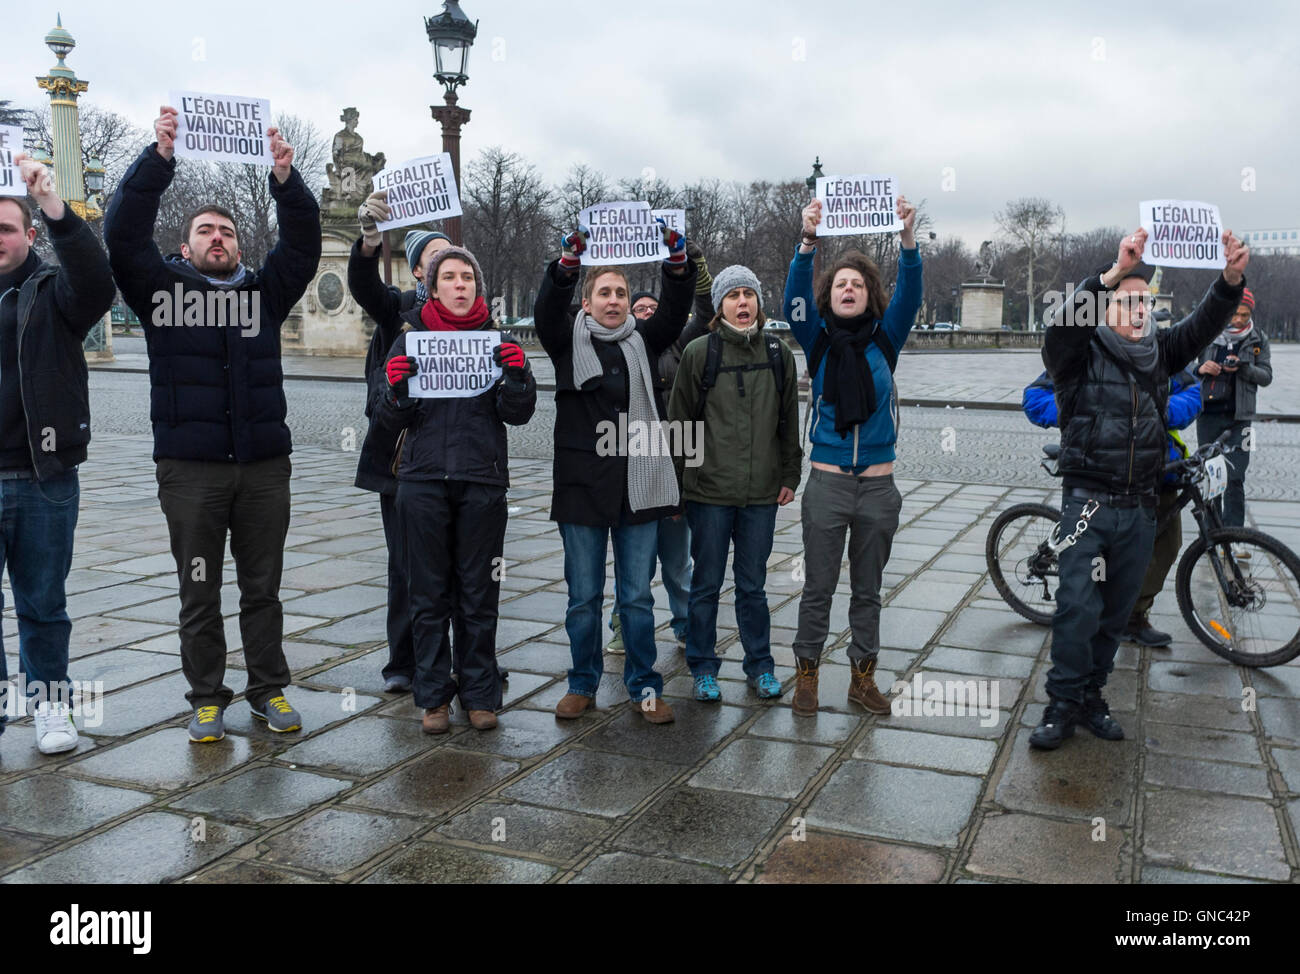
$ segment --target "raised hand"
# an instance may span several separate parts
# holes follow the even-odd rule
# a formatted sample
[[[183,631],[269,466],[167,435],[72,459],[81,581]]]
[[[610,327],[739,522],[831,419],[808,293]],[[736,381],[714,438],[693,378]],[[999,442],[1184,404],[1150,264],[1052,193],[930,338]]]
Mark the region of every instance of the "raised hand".
[[[364,244],[373,250],[381,246],[382,236],[377,226],[377,222],[385,222],[390,219],[391,211],[387,203],[388,190],[380,190],[371,193],[358,208],[358,216]]]
[[[1116,268],[1122,276],[1133,270],[1141,261],[1148,235],[1145,229],[1139,228],[1133,233],[1127,236],[1121,241],[1116,263]]]
[[[916,215],[916,207],[912,205],[900,194],[896,200],[896,217],[903,222],[903,227],[900,233],[900,242],[903,247],[909,249],[915,246],[914,227]]]
[[[278,127],[270,127],[267,131],[273,161],[272,172],[279,183],[283,184],[289,177],[295,150],[282,136]]]
[[[668,226],[664,218],[657,216],[656,221],[659,225],[662,239],[669,252],[669,256],[666,261],[668,263],[685,265],[687,259],[686,250],[686,239],[684,235]]]
[[[1222,236],[1222,241],[1225,253],[1226,265],[1222,273],[1225,282],[1234,287],[1240,285],[1244,277],[1244,272],[1249,260],[1249,246],[1234,236],[1231,230],[1225,230]]]
[[[38,204],[47,217],[52,220],[61,219],[65,214],[65,205],[57,193],[54,175],[48,168],[25,153],[19,153],[14,158],[14,163],[18,166],[21,178],[29,193]]]
[[[817,234],[817,228],[822,218],[822,202],[818,199],[814,199],[802,209],[802,235],[806,238],[815,238]]]
[[[169,160],[173,158],[175,147],[175,141],[178,129],[178,113],[176,109],[170,106],[165,105],[160,107],[160,116],[155,120],[154,127],[158,154],[164,159]]]
[[[560,265],[567,270],[576,270],[581,262],[581,255],[586,250],[590,235],[590,229],[583,224],[579,224],[577,230],[561,236],[562,253],[560,259]]]

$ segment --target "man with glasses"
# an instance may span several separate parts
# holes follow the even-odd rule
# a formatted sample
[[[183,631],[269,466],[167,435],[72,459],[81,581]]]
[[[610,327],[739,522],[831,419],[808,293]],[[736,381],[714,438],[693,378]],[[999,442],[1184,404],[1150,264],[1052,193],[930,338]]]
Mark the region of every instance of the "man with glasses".
[[[1228,322],[1241,297],[1249,251],[1229,230],[1222,235],[1227,266],[1197,307],[1183,322],[1154,334],[1148,285],[1153,270],[1140,262],[1148,234],[1139,229],[1122,240],[1116,262],[1083,282],[1052,315],[1044,338],[1043,359],[1055,388],[1061,432],[1062,514],[1059,537],[1068,543],[1058,554],[1060,578],[1051,647],[1052,666],[1047,675],[1048,706],[1028,742],[1035,748],[1056,749],[1080,722],[1103,740],[1121,740],[1124,735],[1102,695],[1121,636],[1137,599],[1151,554],[1156,524],[1157,489],[1166,459],[1166,416],[1171,376],[1186,367]]]

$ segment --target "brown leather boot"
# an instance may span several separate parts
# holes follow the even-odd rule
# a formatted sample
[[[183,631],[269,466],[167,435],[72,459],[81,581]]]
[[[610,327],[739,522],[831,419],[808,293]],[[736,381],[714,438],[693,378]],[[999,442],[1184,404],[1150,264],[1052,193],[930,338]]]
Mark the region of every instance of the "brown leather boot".
[[[468,715],[471,726],[477,730],[488,730],[497,727],[498,723],[497,715],[493,711],[487,710],[469,710]]]
[[[445,704],[437,708],[426,709],[422,721],[422,729],[425,734],[439,734],[446,733],[449,729],[449,705]]]
[[[874,679],[876,660],[872,659],[863,663],[851,662],[851,680],[847,699],[857,703],[873,714],[886,715],[891,712],[890,702],[877,688]]]
[[[815,716],[818,709],[818,684],[819,678],[818,661],[796,658],[797,680],[792,701],[792,709],[795,714],[801,716]]]
[[[583,695],[571,693],[567,693],[557,704],[555,710],[556,717],[564,719],[573,719],[578,717],[589,708],[594,708],[594,698]]]
[[[653,724],[664,724],[673,722],[675,718],[673,711],[663,697],[657,695],[644,702],[632,700],[633,704],[647,721]]]

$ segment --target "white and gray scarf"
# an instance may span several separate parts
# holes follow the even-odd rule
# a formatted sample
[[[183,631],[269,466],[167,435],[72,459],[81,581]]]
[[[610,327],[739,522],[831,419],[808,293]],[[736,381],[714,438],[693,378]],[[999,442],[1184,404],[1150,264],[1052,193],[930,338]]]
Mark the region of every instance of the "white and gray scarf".
[[[1254,329],[1253,319],[1251,319],[1247,328],[1239,333],[1234,334],[1228,329],[1224,329],[1212,342],[1213,345],[1227,346],[1231,348],[1244,342],[1252,333]]]
[[[678,504],[680,496],[673,463],[655,403],[651,371],[642,337],[636,329],[637,319],[629,314],[622,325],[614,329],[606,328],[580,310],[574,320],[572,342],[573,383],[576,389],[604,373],[592,340],[620,343],[626,363],[629,393],[628,429],[642,430],[659,440],[650,449],[636,452],[652,454],[647,456],[628,455],[627,496],[629,506],[633,512]]]

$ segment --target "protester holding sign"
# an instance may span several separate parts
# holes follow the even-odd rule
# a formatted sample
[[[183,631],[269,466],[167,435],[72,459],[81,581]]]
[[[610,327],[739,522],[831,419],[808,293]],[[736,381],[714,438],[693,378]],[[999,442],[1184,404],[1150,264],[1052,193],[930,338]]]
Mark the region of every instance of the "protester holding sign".
[[[155,126],[156,139],[129,168],[114,195],[105,220],[105,236],[116,281],[127,303],[143,322],[150,363],[151,407],[160,502],[168,524],[179,579],[181,656],[195,714],[190,726],[191,741],[216,741],[224,736],[224,711],[234,695],[224,684],[226,650],[221,605],[222,566],[228,532],[241,595],[240,624],[248,676],[246,695],[252,714],[278,733],[301,729],[301,718],[282,694],[291,679],[282,645],[283,617],[279,588],[290,513],[290,439],[280,359],[280,326],[315,274],[322,247],[319,207],[293,163],[294,150],[273,126],[265,131],[274,164],[268,177],[280,238],[260,269],[253,271],[240,262],[239,234],[230,210],[214,202],[198,208],[187,220],[180,254],[164,258],[152,238],[161,200],[175,173],[176,109],[164,105]]]
[[[662,695],[662,678],[655,670],[654,611],[650,588],[660,518],[680,513],[680,496],[671,458],[665,446],[654,386],[653,359],[677,340],[689,313],[697,268],[686,256],[684,236],[664,226],[660,232],[670,255],[663,268],[660,297],[656,311],[643,322],[630,314],[627,276],[617,268],[592,267],[583,281],[581,310],[575,315],[568,311],[588,237],[580,230],[562,237],[562,255],[545,269],[534,312],[539,339],[555,366],[554,489],[551,518],[559,523],[569,595],[566,622],[573,660],[567,693],[555,707],[558,718],[576,718],[593,705],[602,673],[601,622],[606,555],[612,535],[623,641],[626,647],[623,681],[633,701],[651,723],[667,723],[674,718]],[[610,450],[611,430],[626,430],[627,440]]]
[[[687,467],[685,456],[674,456],[686,503],[694,568],[690,591],[686,658],[694,680],[695,699],[717,703],[722,697],[716,678],[721,665],[716,653],[718,601],[726,570],[727,555],[734,542],[735,611],[744,652],[743,671],[761,698],[776,698],[782,694],[770,648],[770,618],[765,589],[767,562],[773,545],[777,507],[793,501],[801,473],[797,373],[794,357],[786,343],[765,333],[760,282],[750,269],[735,264],[721,271],[712,285],[712,301],[719,311],[710,324],[711,334],[693,341],[685,350],[668,411],[674,424],[700,423],[704,426],[699,465]]]
[[[13,156],[20,183],[38,204],[58,263],[44,262],[33,247],[37,234],[27,200],[17,196],[0,196],[0,512],[0,574],[7,565],[17,614],[19,671],[26,683],[26,696],[35,703],[35,739],[42,754],[75,750],[78,734],[72,719],[68,668],[71,625],[66,608],[65,584],[71,565],[79,502],[78,464],[85,462],[90,433],[88,382],[82,343],[93,325],[108,311],[115,293],[109,263],[92,230],[59,198],[50,170],[19,152]],[[5,655],[0,646],[0,733],[14,701],[3,698],[15,690],[9,687]]]
[[[1267,337],[1253,322],[1254,296],[1247,288],[1227,327],[1199,354],[1198,371],[1202,378],[1204,410],[1197,422],[1197,440],[1202,443],[1214,441],[1227,430],[1232,431],[1224,451],[1230,451],[1227,488],[1223,497],[1214,499],[1226,526],[1244,527],[1245,509],[1244,479],[1255,444],[1246,442],[1247,432],[1256,416],[1257,389],[1272,382],[1271,354]],[[1249,557],[1248,549],[1240,547],[1238,557]]]
[[[353,245],[348,262],[348,289],[361,308],[376,324],[367,352],[364,367],[368,388],[365,412],[369,425],[360,451],[355,486],[378,493],[388,557],[388,589],[387,616],[388,660],[382,671],[385,692],[409,692],[415,673],[414,645],[411,633],[408,588],[400,550],[401,534],[396,512],[397,481],[391,467],[397,432],[383,428],[376,421],[376,404],[387,388],[385,365],[389,351],[397,339],[401,324],[400,314],[427,301],[423,263],[452,242],[442,233],[412,230],[406,236],[406,256],[418,288],[406,291],[384,284],[378,268],[382,237],[376,223],[390,218],[385,191],[376,191],[358,208],[362,235]]]
[[[376,403],[374,422],[382,430],[398,434],[392,461],[398,483],[395,504],[402,557],[409,593],[415,665],[412,689],[416,705],[424,709],[422,724],[425,733],[438,734],[449,731],[451,700],[457,697],[476,730],[495,728],[503,694],[494,651],[495,647],[509,480],[506,425],[524,425],[536,407],[536,383],[521,347],[504,332],[491,354],[504,376],[478,395],[415,399],[409,386],[420,366],[408,352],[408,335],[429,344],[438,336],[475,333],[491,327],[479,263],[468,250],[450,245],[433,252],[424,265],[428,300],[396,314],[402,325],[385,364],[386,390]],[[455,643],[448,638],[449,619],[457,619]]]
[[[822,203],[816,199],[803,209],[802,235],[785,284],[784,313],[806,356],[812,384],[810,477],[801,506],[805,575],[795,642],[797,681],[792,706],[795,715],[814,716],[818,706],[818,665],[828,631],[832,597],[839,580],[846,533],[848,537],[851,596],[849,616],[853,638],[848,653],[852,668],[849,700],[876,714],[888,714],[891,706],[875,685],[874,676],[879,648],[880,589],[901,507],[901,496],[893,480],[898,409],[892,373],[922,300],[922,266],[914,235],[915,208],[899,195],[894,212],[901,225],[898,279],[890,300],[877,265],[856,250],[845,253],[814,284],[812,270],[822,212]]]
[[[1156,523],[1157,490],[1167,457],[1166,416],[1171,376],[1184,369],[1227,323],[1241,299],[1249,250],[1227,231],[1220,238],[1227,266],[1194,311],[1179,324],[1155,333],[1151,316],[1150,267],[1142,263],[1147,231],[1139,229],[1121,240],[1116,261],[1082,282],[1050,316],[1041,354],[1055,389],[1061,433],[1059,464],[1063,486],[1060,538],[1075,538],[1058,553],[1060,581],[1052,626],[1051,667],[1047,675],[1048,704],[1029,741],[1032,748],[1057,749],[1080,722],[1103,740],[1121,740],[1125,734],[1102,696],[1118,645],[1139,595],[1152,552]]]
[[[679,646],[685,648],[688,606],[692,572],[689,525],[684,514],[660,519],[657,546],[657,555],[664,587],[668,597],[671,614],[670,626]],[[667,415],[668,400],[684,349],[692,340],[708,333],[708,326],[715,315],[711,295],[712,278],[702,251],[693,241],[687,241],[686,252],[698,267],[692,316],[677,339],[658,358],[655,370],[657,403],[662,415]],[[631,313],[641,322],[653,316],[658,307],[658,299],[652,292],[642,291],[631,295]],[[614,637],[606,648],[611,654],[624,653],[616,592],[610,622]],[[652,561],[651,576],[653,581],[654,566]]]

